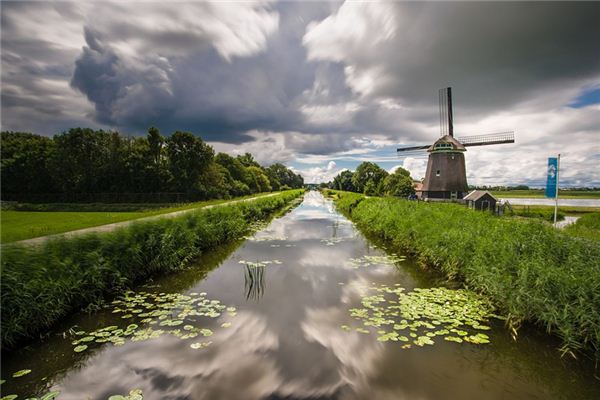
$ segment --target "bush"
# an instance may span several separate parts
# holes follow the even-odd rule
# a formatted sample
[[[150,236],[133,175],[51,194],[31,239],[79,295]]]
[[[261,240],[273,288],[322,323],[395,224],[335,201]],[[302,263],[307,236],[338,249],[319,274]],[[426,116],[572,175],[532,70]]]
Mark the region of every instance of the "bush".
[[[69,313],[101,299],[107,294],[117,292],[145,280],[153,275],[164,274],[182,269],[201,252],[241,237],[247,233],[253,221],[262,219],[300,195],[303,190],[295,190],[246,202],[194,211],[175,218],[168,218],[137,223],[113,232],[51,241],[37,247],[27,246],[4,246],[2,257],[1,304],[2,344],[5,348],[24,338],[31,337],[49,327]]]

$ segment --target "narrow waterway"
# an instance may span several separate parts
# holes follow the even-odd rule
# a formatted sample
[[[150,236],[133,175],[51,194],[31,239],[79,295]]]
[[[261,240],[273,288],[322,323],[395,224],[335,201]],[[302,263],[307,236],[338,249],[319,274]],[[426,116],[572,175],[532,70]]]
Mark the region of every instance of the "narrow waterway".
[[[415,288],[449,287],[436,275],[423,272],[380,243],[367,239],[345,218],[336,211],[332,202],[317,192],[307,192],[302,203],[244,241],[203,256],[192,269],[150,283],[98,310],[73,316],[46,337],[2,357],[2,395],[17,394],[22,398],[59,390],[58,399],[102,399],[140,389],[145,399],[244,399],[600,399],[600,386],[591,363],[560,358],[556,350],[558,342],[536,331],[521,330],[518,340],[514,341],[500,320],[490,319],[484,332],[490,343],[477,344],[444,340],[434,332],[418,346],[407,332],[408,341],[382,340],[377,327],[364,325],[352,315],[352,309],[364,307],[364,298],[385,287],[386,293],[420,293]],[[12,378],[13,372],[32,370],[21,377]]]

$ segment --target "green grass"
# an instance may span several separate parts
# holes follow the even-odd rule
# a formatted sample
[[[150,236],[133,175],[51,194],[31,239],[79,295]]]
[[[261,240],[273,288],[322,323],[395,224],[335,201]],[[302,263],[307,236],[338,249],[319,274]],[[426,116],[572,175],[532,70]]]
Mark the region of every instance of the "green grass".
[[[539,190],[531,189],[529,190],[521,190],[499,191],[491,191],[492,194],[497,197],[508,198],[545,198],[545,191],[541,189]],[[600,199],[600,191],[595,190],[585,191],[561,190],[559,192],[559,198],[580,199]]]
[[[533,323],[560,337],[564,343],[561,351],[574,353],[578,350],[595,352],[600,357],[600,247],[597,242],[575,238],[541,221],[495,217],[489,214],[470,210],[461,205],[414,202],[390,198],[365,198],[361,195],[344,192],[334,192],[338,208],[347,215],[363,230],[379,236],[398,248],[415,255],[423,266],[440,270],[450,279],[461,281],[467,287],[487,295],[508,318],[510,326],[516,329],[524,320]],[[591,213],[584,224],[598,226],[598,217]]]
[[[302,194],[304,190],[292,190],[252,201],[207,209],[203,208],[172,218],[137,222],[108,233],[99,233],[51,240],[38,246],[6,245],[2,249],[0,290],[1,296],[1,339],[3,347],[11,347],[23,339],[33,337],[52,326],[55,322],[72,312],[102,299],[105,295],[122,291],[153,276],[183,269],[202,252],[243,237],[255,221],[264,219]]]
[[[85,228],[92,227],[178,211],[218,204],[234,200],[263,196],[269,193],[261,193],[256,195],[240,197],[231,200],[220,199],[183,204],[155,209],[143,209],[148,205],[137,205],[142,211],[129,212],[63,211],[18,211],[4,210],[0,211],[0,243],[8,243],[43,236],[57,234]],[[101,204],[89,205],[61,204],[53,209],[76,209],[82,207],[89,210],[100,208],[109,209],[118,207],[120,205],[105,205]],[[40,209],[51,209],[53,205],[40,205]]]
[[[577,223],[565,227],[564,232],[572,236],[588,239],[600,242],[600,212],[596,212],[581,216],[576,222]]]

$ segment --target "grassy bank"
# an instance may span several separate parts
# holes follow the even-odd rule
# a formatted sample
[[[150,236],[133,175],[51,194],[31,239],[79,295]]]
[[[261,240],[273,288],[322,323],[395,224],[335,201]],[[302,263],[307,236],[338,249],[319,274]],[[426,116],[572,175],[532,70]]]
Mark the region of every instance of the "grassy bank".
[[[545,192],[542,188],[538,190],[534,189],[530,189],[528,190],[520,190],[498,191],[490,191],[494,196],[504,198],[545,198]],[[600,191],[594,190],[585,191],[565,190],[559,190],[559,198],[568,199],[596,199],[600,198]]]
[[[130,220],[184,210],[224,203],[233,200],[218,199],[206,201],[168,206],[160,208],[156,208],[151,205],[129,205],[128,209],[125,205],[89,204],[71,204],[9,205],[9,209],[0,211],[0,243],[8,243],[43,236],[67,232],[75,230]],[[235,198],[234,200],[264,196],[269,193],[261,193],[256,195]],[[30,211],[20,211],[25,209]]]
[[[163,274],[182,269],[203,251],[240,238],[248,232],[253,222],[263,219],[301,194],[303,190],[293,190],[253,201],[194,211],[175,218],[141,222],[107,233],[52,240],[40,246],[4,246],[2,257],[1,302],[2,346],[11,346],[22,339],[35,336],[69,313],[142,281],[153,275]]]
[[[566,233],[572,236],[584,238],[597,241],[600,243],[600,212],[595,212],[597,213],[592,213],[581,216],[574,224],[568,226],[564,229],[565,233]]]
[[[516,328],[524,321],[532,322],[559,336],[563,342],[562,352],[591,351],[600,354],[600,247],[597,242],[573,237],[539,221],[500,218],[452,204],[419,203],[390,198],[365,198],[361,195],[336,191],[336,203],[339,209],[350,217],[361,229],[384,238],[395,246],[417,256],[423,265],[440,270],[449,278],[464,282],[465,286],[486,294],[508,316],[511,327]]]

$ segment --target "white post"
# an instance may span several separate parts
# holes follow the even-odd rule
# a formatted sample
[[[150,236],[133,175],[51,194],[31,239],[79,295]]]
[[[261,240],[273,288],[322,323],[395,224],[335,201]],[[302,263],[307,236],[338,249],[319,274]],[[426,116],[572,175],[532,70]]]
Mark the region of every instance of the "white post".
[[[555,200],[554,221],[554,227],[556,227],[557,219],[558,201],[559,185],[559,181],[560,161],[560,154],[559,152],[557,161],[556,182]]]

